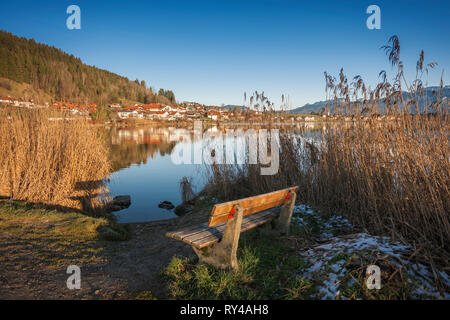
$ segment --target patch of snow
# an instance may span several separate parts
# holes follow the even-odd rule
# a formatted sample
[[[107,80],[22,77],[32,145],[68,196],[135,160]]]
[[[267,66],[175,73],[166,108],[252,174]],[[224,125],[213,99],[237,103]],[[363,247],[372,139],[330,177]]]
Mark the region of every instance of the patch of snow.
[[[352,230],[352,225],[348,220],[339,216],[333,216],[328,219],[322,217],[308,206],[304,205],[297,205],[294,210],[295,214],[292,221],[301,227],[307,226],[312,220],[316,227],[320,227],[319,241],[328,241],[300,253],[310,265],[303,273],[299,275],[316,283],[317,298],[326,299],[343,298],[339,290],[341,281],[350,270],[345,269],[346,258],[357,252],[373,251],[382,255],[392,257],[389,261],[398,267],[402,266],[405,271],[416,281],[412,284],[417,287],[411,293],[418,298],[431,296],[439,299],[443,298],[433,284],[431,269],[425,265],[408,262],[404,257],[410,257],[412,248],[402,243],[393,241],[389,236],[373,236],[366,233],[358,233],[349,235],[337,236],[333,235],[336,230],[343,229]],[[440,275],[447,285],[450,286],[449,274],[441,271]],[[346,285],[351,286],[357,282],[351,278]],[[444,299],[450,299],[450,293],[444,293]],[[343,255],[340,260],[338,255]]]

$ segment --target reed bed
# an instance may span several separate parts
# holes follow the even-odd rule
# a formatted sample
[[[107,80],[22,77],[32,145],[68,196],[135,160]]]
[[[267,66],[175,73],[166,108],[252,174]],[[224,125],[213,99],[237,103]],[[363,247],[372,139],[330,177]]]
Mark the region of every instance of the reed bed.
[[[104,182],[111,172],[107,147],[98,134],[84,119],[73,120],[55,119],[62,116],[48,110],[32,110],[13,108],[1,108],[0,113],[0,195],[9,198],[47,205],[57,206],[61,209],[80,209],[98,214],[102,212],[106,191]]]
[[[331,96],[328,109],[336,116],[351,121],[329,123],[324,129],[313,135],[305,131],[288,131],[280,133],[280,168],[277,174],[270,176],[260,176],[260,165],[246,164],[242,166],[216,165],[209,167],[210,182],[204,191],[223,199],[234,199],[241,196],[253,195],[295,185],[300,185],[298,201],[314,205],[324,215],[338,214],[348,218],[356,226],[370,233],[388,235],[416,246],[417,250],[416,258],[432,266],[438,264],[447,268],[450,255],[450,194],[449,190],[450,174],[450,159],[448,101],[441,98],[440,91],[444,89],[442,81],[432,100],[425,96],[421,75],[437,64],[433,63],[425,65],[422,51],[417,66],[417,78],[409,85],[404,78],[403,65],[399,59],[400,45],[395,35],[383,49],[387,51],[391,64],[399,70],[392,85],[387,81],[384,72],[380,72],[381,82],[374,90],[368,90],[359,75],[350,84],[341,69],[338,81],[325,73],[327,96]],[[440,277],[434,274],[438,282]]]

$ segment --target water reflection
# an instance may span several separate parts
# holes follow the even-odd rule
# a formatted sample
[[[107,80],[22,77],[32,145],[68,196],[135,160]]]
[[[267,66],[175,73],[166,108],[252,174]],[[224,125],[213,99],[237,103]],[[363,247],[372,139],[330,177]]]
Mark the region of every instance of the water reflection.
[[[183,176],[191,177],[196,192],[200,191],[206,181],[204,164],[183,164],[177,165],[172,162],[171,155],[177,148],[187,144],[194,149],[194,145],[202,144],[201,137],[196,137],[193,130],[179,130],[174,127],[135,127],[131,128],[106,128],[106,139],[110,143],[112,164],[114,173],[109,186],[111,196],[122,195],[130,195],[132,203],[130,207],[117,213],[119,222],[140,222],[167,219],[177,217],[174,213],[165,209],[158,208],[158,204],[163,201],[171,201],[175,206],[181,203],[181,196],[179,190],[179,182]],[[304,123],[288,126],[294,133],[296,130],[321,131],[322,125]],[[224,135],[227,129],[246,129],[247,126],[227,126],[203,128],[205,132],[221,131]],[[250,128],[257,130],[264,127],[262,124]]]
[[[123,168],[126,168],[133,164],[146,164],[148,160],[158,156],[163,156],[170,155],[177,142],[180,140],[169,133],[174,132],[174,128],[112,128],[109,133],[110,137],[111,151],[111,158],[113,167],[113,171],[117,171]]]
[[[116,213],[120,222],[140,222],[167,219],[176,217],[173,211],[158,208],[158,204],[163,201],[169,201],[176,205],[181,204],[181,198],[179,190],[179,181],[184,176],[192,177],[194,185],[200,188],[204,185],[204,178],[201,173],[201,165],[176,165],[172,163],[170,156],[176,144],[182,141],[175,128],[167,127],[136,127],[132,128],[112,128],[106,129],[106,139],[110,144],[112,165],[114,173],[109,184],[111,196],[122,195],[130,195],[132,203],[129,208]]]

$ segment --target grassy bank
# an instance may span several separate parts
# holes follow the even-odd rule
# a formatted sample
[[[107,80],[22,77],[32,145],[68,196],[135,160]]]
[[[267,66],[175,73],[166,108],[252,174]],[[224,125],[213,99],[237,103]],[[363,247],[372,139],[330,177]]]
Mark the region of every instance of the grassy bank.
[[[79,212],[43,209],[42,207],[17,201],[0,201],[0,299],[7,299],[119,299],[130,296],[120,281],[115,276],[113,272],[105,270],[122,242],[112,241],[128,239],[130,235],[127,227],[116,225],[104,218],[96,218],[85,215]],[[67,268],[72,265],[77,265],[81,270],[82,282],[80,290],[69,290],[65,284],[69,276],[66,272]]]
[[[0,200],[0,230],[6,234],[12,232],[21,237],[21,235],[34,237],[38,240],[41,236],[68,240],[73,239],[95,241],[99,240],[102,241],[128,240],[131,236],[126,225],[119,224],[112,220],[105,217],[92,217],[76,211],[60,211],[56,209],[46,209],[40,206],[20,201],[10,201]],[[40,226],[46,226],[41,231]]]
[[[0,227],[2,238],[20,239],[15,251],[18,258],[23,254],[35,255],[46,265],[56,267],[75,256],[79,258],[78,263],[88,262],[93,260],[100,259],[103,246],[97,241],[101,239],[98,229],[108,226],[109,222],[103,218],[93,218],[74,212],[62,212],[54,210],[47,210],[21,202],[0,201]],[[1,254],[1,259],[4,266],[15,261],[16,255]],[[4,242],[9,248],[15,245]],[[24,265],[25,268],[33,268],[33,265]],[[20,248],[21,243],[25,244],[27,248]],[[8,248],[1,246],[4,250]]]

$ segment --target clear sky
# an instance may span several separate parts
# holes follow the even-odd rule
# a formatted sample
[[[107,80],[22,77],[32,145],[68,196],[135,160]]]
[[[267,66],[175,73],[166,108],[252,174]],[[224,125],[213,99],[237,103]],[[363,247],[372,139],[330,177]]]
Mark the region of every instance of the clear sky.
[[[444,81],[448,84],[450,68],[450,0],[420,1],[330,1],[284,1],[280,0],[238,1],[175,1],[171,0],[155,1],[81,0],[35,1],[14,0],[0,3],[0,29],[56,47],[81,58],[83,62],[123,75],[133,80],[137,78],[157,89],[162,88],[173,90],[178,101],[196,101],[207,104],[243,104],[243,92],[263,91],[273,102],[280,103],[282,94],[289,95],[292,107],[325,99],[323,71],[336,75],[342,66],[350,79],[359,74],[368,84],[375,85],[380,70],[392,71],[385,55],[379,48],[395,33],[399,36],[401,44],[401,56],[410,77],[414,77],[417,58],[421,49],[425,50],[425,62],[438,61],[439,67],[429,75],[430,85],[437,85],[444,68]],[[67,30],[66,25],[66,9],[71,3],[81,7],[81,30]],[[374,3],[381,8],[381,30],[368,30],[366,8]]]

